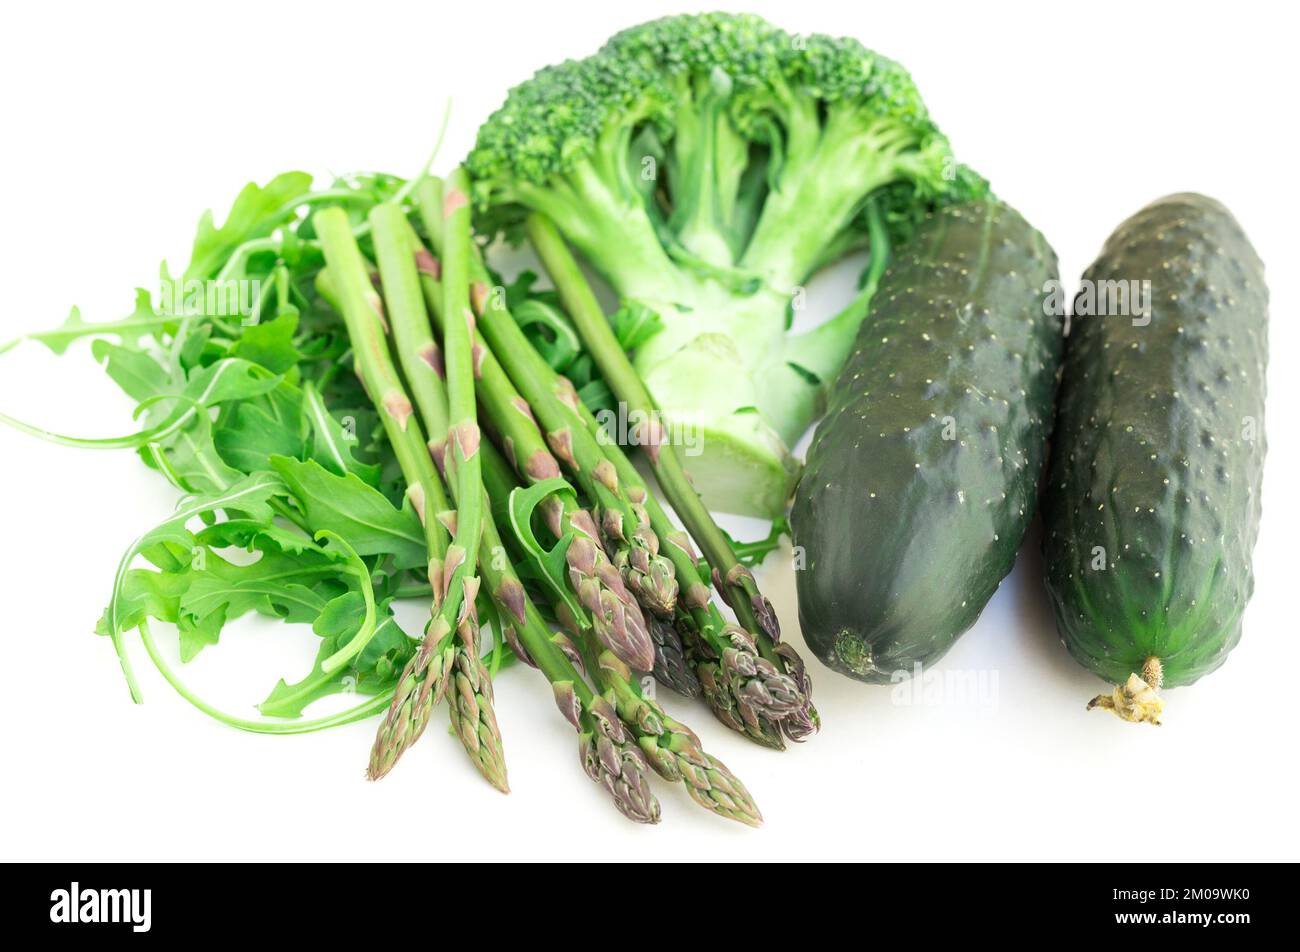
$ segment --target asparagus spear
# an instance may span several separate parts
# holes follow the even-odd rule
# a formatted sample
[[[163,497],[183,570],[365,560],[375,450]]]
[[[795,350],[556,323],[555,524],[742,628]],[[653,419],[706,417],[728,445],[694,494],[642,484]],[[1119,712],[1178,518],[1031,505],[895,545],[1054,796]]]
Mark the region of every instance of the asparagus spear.
[[[604,549],[593,516],[580,506],[573,492],[556,492],[543,501],[540,507],[550,532],[558,539],[569,533],[573,539],[565,553],[570,581],[601,643],[638,670],[649,670],[653,665],[654,645],[640,608]],[[531,484],[560,476],[560,466],[548,449],[525,400],[520,396],[497,360],[479,338],[476,349],[479,377],[478,395],[485,414],[505,445],[514,467]],[[441,288],[431,256],[417,252],[417,261],[422,263],[422,283],[437,320],[440,312]]]
[[[488,275],[480,253],[475,249],[470,265],[475,292],[473,301],[487,342],[491,344],[510,379],[531,405],[546,430],[547,439],[553,451],[578,480],[585,494],[594,501],[602,536],[628,588],[632,590],[643,607],[662,617],[671,618],[678,590],[671,563],[660,556],[645,513],[636,500],[627,497],[594,441],[584,432],[571,426],[548,392],[536,386],[537,371],[551,369],[529,346],[520,351],[504,349],[493,339],[493,328],[506,324],[515,327],[502,295],[491,293]],[[440,241],[437,226],[429,224],[429,206],[436,200],[438,186],[431,181],[416,189],[417,203],[432,239]]]
[[[572,393],[567,402],[597,440],[626,485],[637,488],[644,494],[652,528],[661,539],[661,548],[674,562],[679,579],[694,579],[680,600],[676,621],[691,649],[691,658],[707,703],[721,721],[766,747],[784,748],[777,722],[794,714],[803,702],[799,687],[791,678],[759,654],[745,629],[727,622],[708,598],[709,572],[698,560],[688,535],[676,528],[653,494],[648,492],[638,470],[617,443],[610,439],[588,408]]]
[[[654,669],[658,679],[687,695],[697,694],[702,679],[705,697],[718,719],[767,747],[784,747],[776,721],[794,716],[800,699],[798,686],[770,661],[759,656],[750,635],[726,621],[708,599],[709,576],[706,568],[703,577],[688,536],[674,527],[631,463],[617,446],[608,445],[596,419],[582,406],[570,383],[539,359],[531,369],[543,390],[557,397],[554,420],[563,427],[587,431],[591,442],[612,463],[623,492],[645,513],[659,548],[673,564],[676,578],[683,580],[695,579],[679,599],[675,622],[693,634],[695,662],[705,676],[701,679],[685,677],[685,662],[671,662],[663,649],[672,647],[656,639]],[[483,392],[509,387],[512,398],[521,403],[495,359],[492,349],[485,346],[481,360]],[[499,410],[488,413],[508,435],[516,430],[518,415],[509,413],[512,403],[499,401]],[[515,352],[532,349],[511,321],[497,328]],[[529,427],[534,452],[545,453],[535,427]],[[526,437],[506,435],[508,448]]]
[[[484,555],[480,563],[481,572],[510,632],[509,636],[532,666],[538,668],[547,677],[562,712],[578,732],[580,758],[590,778],[607,788],[621,814],[637,822],[656,823],[660,820],[660,807],[650,788],[645,757],[629,736],[609,703],[592,692],[571,660],[577,654],[564,635],[552,634],[530,600],[509,559],[504,557],[505,550],[486,499],[483,526]]]
[[[430,555],[429,572],[433,593],[433,616],[420,649],[404,669],[372,751],[368,772],[372,780],[384,776],[426,727],[433,707],[446,692],[459,652],[474,652],[476,642],[472,609],[473,585],[465,586],[464,545],[459,535],[450,541],[439,517],[447,508],[446,498],[428,452],[423,430],[389,353],[383,301],[370,285],[366,266],[342,209],[322,209],[315,217],[332,282],[353,347],[355,367],[377,408],[408,486],[407,494],[423,524]],[[484,771],[493,784],[500,786],[498,771]]]
[[[655,647],[655,661],[653,671],[655,679],[661,684],[688,698],[698,697],[701,692],[700,683],[691,663],[686,656],[686,650],[677,627],[676,617],[669,619],[651,617],[649,624]]]
[[[591,539],[602,567],[598,578],[609,572],[615,573],[610,581],[624,601],[621,607],[639,626],[644,626],[653,645],[654,657],[652,671],[657,681],[688,697],[696,697],[700,692],[700,685],[684,656],[683,647],[672,622],[653,615],[642,616],[636,602],[627,593],[594,533],[594,523],[584,509],[573,512],[574,521],[567,521],[564,512],[548,517],[547,521],[554,535],[559,538],[567,527],[572,532],[575,525],[580,526],[584,540]],[[516,485],[513,467],[490,442],[485,442],[484,476],[491,496],[503,499]],[[493,387],[511,388],[490,351],[485,350],[482,362],[485,381]],[[541,444],[541,436],[534,426],[529,426],[527,434],[504,437],[512,447],[519,447],[521,437],[534,441],[536,448],[531,452],[544,454],[551,463],[544,471],[558,475],[558,467]],[[497,400],[495,413],[492,403],[485,404],[485,409],[493,423],[510,412]],[[582,598],[582,582],[570,571],[571,581],[585,607],[591,611],[591,597]],[[602,625],[594,632],[603,645],[610,648],[610,639],[602,634]],[[564,498],[573,508],[578,505],[571,494],[565,493]],[[531,465],[522,475],[536,472],[539,468]],[[558,502],[553,498],[543,502]],[[493,476],[497,481],[493,487]]]
[[[688,793],[698,804],[720,815],[755,827],[762,824],[762,816],[748,791],[723,763],[704,751],[697,736],[685,725],[669,716],[656,702],[643,694],[631,671],[607,650],[599,655],[594,666],[597,680],[625,723],[629,725],[651,765],[667,781],[684,783]]]
[[[403,210],[395,204],[382,204],[372,209],[369,218],[383,296],[387,306],[398,361],[429,438],[429,450],[435,462],[441,462],[449,428],[448,401],[442,352],[433,335],[413,257],[415,251]]]
[[[436,460],[457,448],[450,443],[449,395],[440,372],[442,363],[431,333],[404,211],[393,203],[372,208],[369,218],[388,316],[400,363],[421,418],[427,428],[429,461]],[[468,614],[454,648],[449,709],[453,729],[478,768],[500,790],[508,789],[499,728],[495,716],[491,678],[478,655],[476,637],[478,628],[472,592],[477,590],[477,580],[467,577],[462,612]],[[473,514],[462,505],[457,510],[458,530],[472,534],[473,526],[466,521]],[[461,476],[478,481],[477,474],[461,472]],[[440,499],[442,511],[448,510],[444,494]]]
[[[628,408],[629,414],[640,418],[638,441],[645,449],[661,488],[712,566],[712,581],[753,641],[759,655],[774,667],[783,668],[800,690],[801,701],[796,710],[780,718],[782,729],[791,740],[803,740],[818,729],[820,719],[810,697],[811,684],[802,660],[792,646],[780,642],[779,623],[769,601],[761,595],[751,572],[736,558],[726,538],[692,486],[679,458],[673,451],[662,452],[664,437],[656,406],[611,331],[603,311],[559,233],[548,220],[534,212],[527,220],[528,235],[552,278],[580,335],[609,385]]]
[[[443,469],[449,484],[455,486],[456,530],[447,560],[460,559],[464,570],[459,639],[454,666],[456,692],[452,700],[452,721],[466,746],[483,761],[499,755],[499,737],[494,751],[490,742],[494,731],[485,728],[484,712],[492,713],[491,681],[477,653],[478,622],[475,603],[479,586],[478,567],[484,517],[479,430],[475,389],[474,322],[464,284],[471,243],[467,173],[459,169],[452,173],[443,208],[446,241],[444,307],[449,319],[444,322],[444,343],[448,420]],[[418,280],[405,282],[414,302],[419,301]],[[399,250],[405,270],[414,259],[409,247]],[[504,765],[500,763],[498,775],[505,790]],[[427,316],[420,306],[419,321],[427,327]],[[405,226],[394,223],[394,230],[407,235]],[[488,743],[475,745],[476,736],[487,739]]]
[[[668,782],[683,782],[695,802],[720,815],[753,826],[762,824],[761,813],[743,785],[723,764],[704,751],[697,736],[688,727],[672,718],[651,698],[646,696],[632,670],[613,654],[587,639],[581,649],[588,659],[584,667],[593,675],[605,699],[612,704],[628,730],[632,733],[652,768]],[[495,495],[507,494],[517,485],[503,457],[488,450],[484,455],[485,482]]]
[[[448,395],[439,376],[428,373],[431,338],[427,313],[423,307],[410,229],[400,208],[389,205],[372,212],[371,219],[379,265],[386,292],[391,287],[399,290],[400,309],[390,298],[390,312],[402,362],[421,414],[429,421],[430,447],[448,453],[448,470],[457,469],[461,478],[451,480],[461,514],[466,513],[459,494],[474,490],[482,497],[482,542],[479,553],[479,569],[498,608],[506,633],[522,657],[543,671],[567,698],[571,693],[583,709],[578,721],[585,768],[613,794],[620,813],[640,822],[658,822],[660,810],[645,781],[645,763],[618,728],[605,723],[604,712],[587,687],[575,688],[581,678],[568,659],[578,654],[562,635],[552,635],[526,596],[524,588],[507,558],[480,481],[468,486],[463,466],[455,461],[456,445],[446,440],[449,418]],[[457,657],[457,696],[451,705],[453,725],[468,747],[498,756],[483,758],[490,764],[499,761],[500,740],[490,708],[490,680],[475,655],[472,666],[463,663],[470,659]],[[447,353],[469,340],[455,341],[448,335]],[[448,361],[448,374],[456,373],[456,363]],[[602,755],[588,756],[586,752],[600,748]],[[482,701],[486,690],[489,707],[485,710]],[[464,222],[453,222],[451,234]],[[488,445],[479,447],[480,458]]]

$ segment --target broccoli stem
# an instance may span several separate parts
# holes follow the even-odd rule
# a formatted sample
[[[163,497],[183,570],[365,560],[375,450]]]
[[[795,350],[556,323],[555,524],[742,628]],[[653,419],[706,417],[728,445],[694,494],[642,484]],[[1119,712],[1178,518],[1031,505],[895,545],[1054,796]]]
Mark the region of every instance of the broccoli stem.
[[[825,255],[826,246],[834,241],[872,193],[900,177],[899,165],[903,155],[917,144],[913,133],[890,118],[865,125],[855,109],[832,109],[824,124],[815,146],[806,156],[787,155],[779,186],[769,194],[751,240],[740,262],[742,268],[759,273],[776,288],[787,289],[804,284]]]
[[[883,217],[876,203],[868,202],[866,212],[870,253],[869,265],[859,292],[851,302],[834,317],[808,332],[789,339],[785,353],[787,360],[815,374],[822,380],[833,379],[841,369],[862,322],[868,314],[870,306],[889,260],[890,248]]]
[[[518,200],[530,208],[536,208],[560,222],[584,255],[615,285],[620,294],[630,297],[664,295],[671,299],[684,290],[681,271],[671,260],[660,241],[641,194],[634,188],[623,190],[608,184],[589,162],[578,162],[562,181],[543,188],[523,181],[515,186]]]

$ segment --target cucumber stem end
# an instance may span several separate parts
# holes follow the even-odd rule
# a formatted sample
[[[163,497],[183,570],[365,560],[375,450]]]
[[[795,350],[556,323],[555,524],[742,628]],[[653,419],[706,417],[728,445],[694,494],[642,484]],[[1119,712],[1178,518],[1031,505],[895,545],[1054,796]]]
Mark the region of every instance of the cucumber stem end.
[[[1088,703],[1088,709],[1099,708],[1109,710],[1122,719],[1136,723],[1146,722],[1160,727],[1159,717],[1163,709],[1163,701],[1157,692],[1163,681],[1162,665],[1159,659],[1153,656],[1147,658],[1143,664],[1141,676],[1132,673],[1123,685],[1117,685],[1110,695],[1100,695]]]

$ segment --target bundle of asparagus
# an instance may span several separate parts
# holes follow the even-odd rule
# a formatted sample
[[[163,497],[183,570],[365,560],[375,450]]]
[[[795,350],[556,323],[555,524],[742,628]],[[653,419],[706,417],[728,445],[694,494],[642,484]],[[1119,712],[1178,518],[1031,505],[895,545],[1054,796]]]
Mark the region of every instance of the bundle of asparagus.
[[[524,444],[547,461],[544,466],[523,464],[519,474],[527,480],[556,474],[555,459],[544,451],[534,416],[546,429],[546,438],[588,497],[616,501],[598,504],[600,513],[621,513],[622,519],[601,519],[604,537],[651,624],[656,679],[688,696],[700,690],[720,721],[769,747],[782,748],[785,737],[800,742],[818,729],[819,719],[810,697],[810,681],[797,651],[780,640],[776,614],[692,487],[677,455],[660,451],[664,435],[655,406],[626,357],[576,262],[551,225],[538,216],[531,216],[528,231],[586,345],[616,393],[644,429],[631,435],[646,451],[656,478],[690,532],[677,530],[618,443],[604,432],[566,379],[556,374],[529,342],[507,308],[504,294],[491,286],[480,253],[472,254],[473,299],[481,333],[483,378],[508,394],[485,403],[485,411],[519,466],[514,448]],[[417,204],[435,251],[443,251],[435,213],[442,188],[432,177],[415,189]],[[712,582],[739,622],[728,623],[709,597]],[[435,302],[437,281],[430,276],[425,281]],[[691,546],[692,535],[704,550],[703,562]],[[523,421],[510,407],[531,407]],[[640,572],[627,551],[641,552]]]
[[[315,215],[327,266],[317,281],[338,305],[353,345],[355,368],[376,406],[427,534],[433,613],[422,646],[404,669],[371,754],[370,777],[383,777],[427,725],[433,706],[447,696],[454,729],[479,770],[498,789],[507,790],[501,740],[492,706],[491,678],[478,655],[477,566],[509,642],[520,657],[547,677],[560,710],[579,733],[583,769],[610,792],[620,813],[639,822],[657,822],[661,811],[647,781],[650,768],[670,782],[683,782],[694,800],[723,816],[756,826],[762,818],[742,783],[702,748],[697,735],[665,713],[642,687],[637,674],[657,667],[682,684],[683,656],[661,661],[641,608],[671,618],[678,604],[675,562],[660,554],[661,533],[653,528],[645,485],[622,481],[591,428],[554,394],[557,382],[528,344],[512,352],[512,376],[480,334],[497,314],[511,322],[503,307],[489,305],[483,257],[471,239],[463,171],[446,183],[428,179],[417,192],[422,226],[440,254],[435,260],[397,204],[378,205],[369,215],[377,270],[372,274],[341,210],[325,209]],[[555,613],[566,631],[553,633],[527,591],[513,562],[528,563],[528,549],[513,537],[507,553],[490,498],[513,493],[518,479],[541,489],[531,507],[555,540],[563,540],[564,571],[554,573]],[[483,444],[476,419],[480,406],[502,446],[501,454]],[[562,482],[558,454],[580,489]],[[431,331],[431,313],[442,335],[441,349]]]

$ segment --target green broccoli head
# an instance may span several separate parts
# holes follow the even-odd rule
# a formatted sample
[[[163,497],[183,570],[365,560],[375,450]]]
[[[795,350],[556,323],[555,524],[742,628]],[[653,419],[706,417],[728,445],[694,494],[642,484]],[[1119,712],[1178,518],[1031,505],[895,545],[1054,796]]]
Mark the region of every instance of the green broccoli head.
[[[618,33],[594,56],[545,69],[510,93],[503,107],[484,124],[468,161],[483,229],[511,234],[529,212],[542,212],[621,295],[655,312],[656,332],[636,343],[633,363],[663,413],[698,429],[700,453],[684,461],[707,504],[726,511],[771,516],[783,510],[797,466],[789,449],[821,411],[827,382],[840,370],[868,309],[891,245],[907,238],[917,222],[937,205],[977,197],[988,189],[981,178],[955,163],[947,140],[933,123],[907,71],[850,39],[790,35],[753,15],[671,16]],[[807,331],[794,332],[791,316],[805,301],[801,286],[820,268],[864,247],[871,253],[860,291],[839,314]]]
[[[666,17],[616,34],[595,56],[547,68],[511,91],[504,105],[482,127],[468,162],[488,228],[508,231],[529,209],[547,214],[574,245],[626,296],[686,298],[699,282],[720,282],[740,294],[765,286],[784,295],[818,268],[867,240],[865,209],[874,201],[888,204],[885,220],[901,230],[935,204],[975,196],[987,188],[980,178],[956,165],[946,139],[932,122],[910,76],[902,67],[849,39],[788,34],[755,15],[714,14]]]

